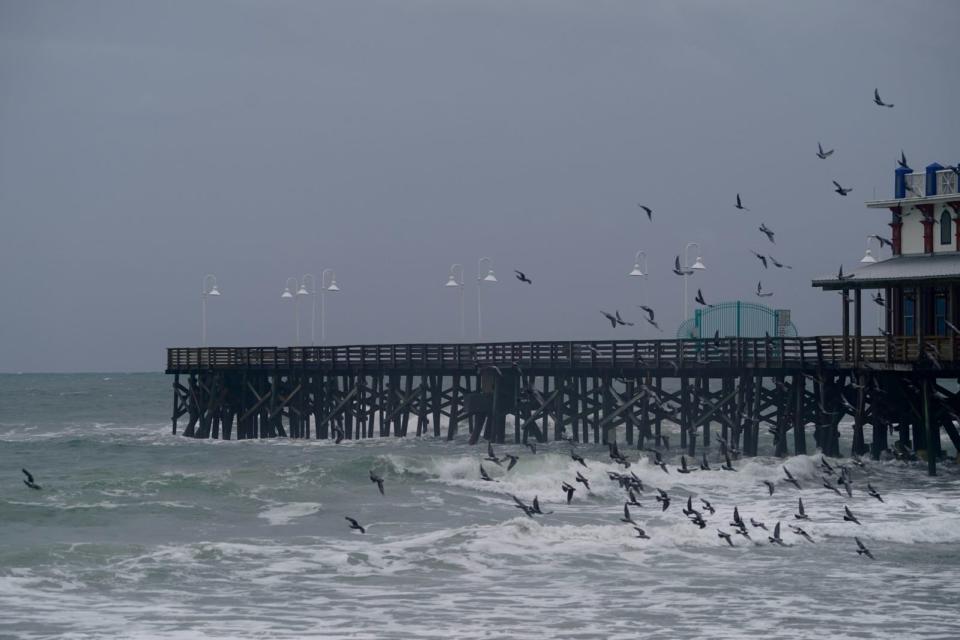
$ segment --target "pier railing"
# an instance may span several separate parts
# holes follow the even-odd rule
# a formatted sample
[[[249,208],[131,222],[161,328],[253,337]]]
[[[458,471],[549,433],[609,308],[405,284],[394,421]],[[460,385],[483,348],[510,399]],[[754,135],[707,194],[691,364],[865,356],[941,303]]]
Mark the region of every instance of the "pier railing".
[[[916,337],[862,337],[858,340],[839,336],[787,338],[746,338],[609,341],[512,342],[496,343],[442,343],[326,346],[318,347],[236,347],[170,348],[167,353],[167,369],[170,373],[215,369],[399,370],[403,369],[462,370],[491,365],[537,369],[654,369],[695,368],[704,366],[739,368],[784,368],[849,365],[862,362],[891,365],[932,364],[933,360],[926,354],[933,352],[940,362],[951,363],[960,359],[957,340],[953,337],[929,337],[919,344]]]

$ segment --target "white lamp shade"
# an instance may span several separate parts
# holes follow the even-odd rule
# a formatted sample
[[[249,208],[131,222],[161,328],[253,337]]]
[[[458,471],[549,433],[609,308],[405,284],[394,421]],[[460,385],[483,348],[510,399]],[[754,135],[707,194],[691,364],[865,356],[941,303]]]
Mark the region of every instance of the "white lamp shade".
[[[643,276],[645,275],[641,268],[639,264],[635,264],[633,267],[632,271],[627,275],[631,276]]]
[[[331,280],[331,284],[327,287],[327,291],[331,291],[333,292],[340,291],[340,289],[337,284],[335,278],[334,278],[332,279]]]
[[[289,289],[290,288],[285,288],[281,296],[282,299],[288,299],[293,298],[293,296]]]
[[[872,251],[868,248],[864,256],[860,262],[863,263],[875,263],[878,261],[872,255]]]
[[[706,268],[702,260],[702,257],[698,256],[695,261],[693,265],[691,265],[690,269],[695,270],[705,270]]]
[[[490,269],[487,275],[482,279],[489,282],[497,282],[497,279],[492,269]]]
[[[219,296],[221,295],[216,285],[213,285],[211,289],[208,293],[208,295],[213,296]]]
[[[460,285],[456,280],[454,275],[450,273],[448,280],[445,285],[447,287],[459,287]]]
[[[306,289],[304,285],[301,285],[296,293],[296,295],[300,296],[304,296],[309,295],[309,291]]]

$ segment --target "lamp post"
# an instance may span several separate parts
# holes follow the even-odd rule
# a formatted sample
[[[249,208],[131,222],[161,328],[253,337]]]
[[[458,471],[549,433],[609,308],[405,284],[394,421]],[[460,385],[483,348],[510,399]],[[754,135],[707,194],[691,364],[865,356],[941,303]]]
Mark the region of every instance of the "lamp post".
[[[866,237],[866,249],[864,257],[860,261],[860,263],[865,265],[874,264],[878,262],[871,251],[871,241],[876,242],[878,255],[882,250],[882,246],[877,238],[871,235]],[[878,308],[877,313],[878,332],[881,328],[882,321],[881,316],[881,311],[885,310],[886,302],[883,308],[884,309]]]
[[[308,291],[301,285],[299,287],[296,277],[289,277],[286,282],[284,290],[281,295],[281,299],[293,299],[294,303],[295,329],[295,342],[294,346],[300,346],[300,328],[299,305],[300,297],[308,295]],[[291,280],[293,283],[292,291],[290,285]]]
[[[462,264],[456,263],[450,267],[449,277],[445,286],[458,288],[459,292],[460,312],[460,336],[461,340],[465,340],[465,291],[464,270]],[[459,279],[456,278],[457,274],[459,274]]]
[[[207,342],[206,315],[206,304],[208,296],[214,296],[218,297],[221,295],[218,289],[215,275],[208,274],[203,277],[201,293],[202,303],[202,346],[206,348]],[[208,288],[208,281],[210,284]]]
[[[684,263],[682,269],[684,273],[683,278],[684,282],[683,301],[683,314],[682,321],[686,320],[688,316],[688,277],[698,271],[706,269],[701,256],[697,255],[694,264],[690,265],[689,260],[689,252],[690,248],[696,246],[698,254],[700,250],[699,244],[695,242],[690,242],[685,246],[684,253]]]
[[[647,259],[645,251],[641,250],[636,252],[635,257],[635,262],[632,270],[626,275],[633,277],[638,277],[646,280],[648,276]],[[643,304],[647,306],[647,294],[645,286],[641,288],[642,290],[642,296]]]
[[[497,281],[492,268],[492,260],[488,257],[481,257],[478,261],[477,279],[478,283],[477,288],[477,307],[478,329],[478,340],[482,339],[482,324],[481,301],[481,295],[482,283],[483,281],[494,283]],[[482,266],[485,261],[489,267],[486,276],[481,277]]]
[[[321,344],[325,344],[325,294],[327,291],[334,292],[341,291],[337,284],[334,270],[330,268],[325,268],[321,274],[320,290],[321,310]],[[330,282],[328,286],[327,282],[327,276],[328,272],[330,276]]]
[[[300,288],[297,293],[299,295],[311,295],[311,327],[310,334],[311,340],[310,342],[311,346],[315,346],[315,337],[316,303],[317,293],[316,280],[312,273],[303,275],[300,282]],[[310,286],[307,286],[308,281]]]

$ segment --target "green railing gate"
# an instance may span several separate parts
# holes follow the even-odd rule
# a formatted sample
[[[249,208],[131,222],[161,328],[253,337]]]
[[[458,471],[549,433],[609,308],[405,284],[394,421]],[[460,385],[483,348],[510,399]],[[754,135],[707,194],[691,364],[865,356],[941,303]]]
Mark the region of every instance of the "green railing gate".
[[[794,337],[798,335],[795,325],[790,321],[790,310],[777,310],[752,302],[735,301],[722,303],[697,309],[694,316],[681,324],[676,334],[678,338],[712,338],[719,332],[720,337],[762,338],[768,335],[772,337]]]

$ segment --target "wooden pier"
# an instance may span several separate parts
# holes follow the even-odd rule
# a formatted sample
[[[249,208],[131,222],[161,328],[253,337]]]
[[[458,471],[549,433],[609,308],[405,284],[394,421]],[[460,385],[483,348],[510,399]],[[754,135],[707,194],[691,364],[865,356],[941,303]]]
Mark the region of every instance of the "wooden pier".
[[[776,455],[807,454],[807,430],[811,429],[815,446],[827,455],[841,456],[839,424],[847,415],[853,418],[851,454],[878,457],[888,449],[926,457],[929,474],[935,475],[942,427],[959,453],[960,439],[955,423],[960,407],[960,395],[955,388],[960,372],[960,341],[955,337],[829,337],[732,339],[365,345],[319,347],[169,348],[165,372],[174,375],[173,434],[181,418],[188,419],[182,435],[197,438],[359,438],[423,436],[452,440],[461,432],[472,444],[482,439],[503,444],[512,430],[512,442],[547,441],[569,436],[578,442],[606,443],[622,432],[625,442],[643,449],[659,443],[664,420],[679,425],[681,449],[691,458],[718,433],[731,451],[756,456],[761,438],[770,438]]]

